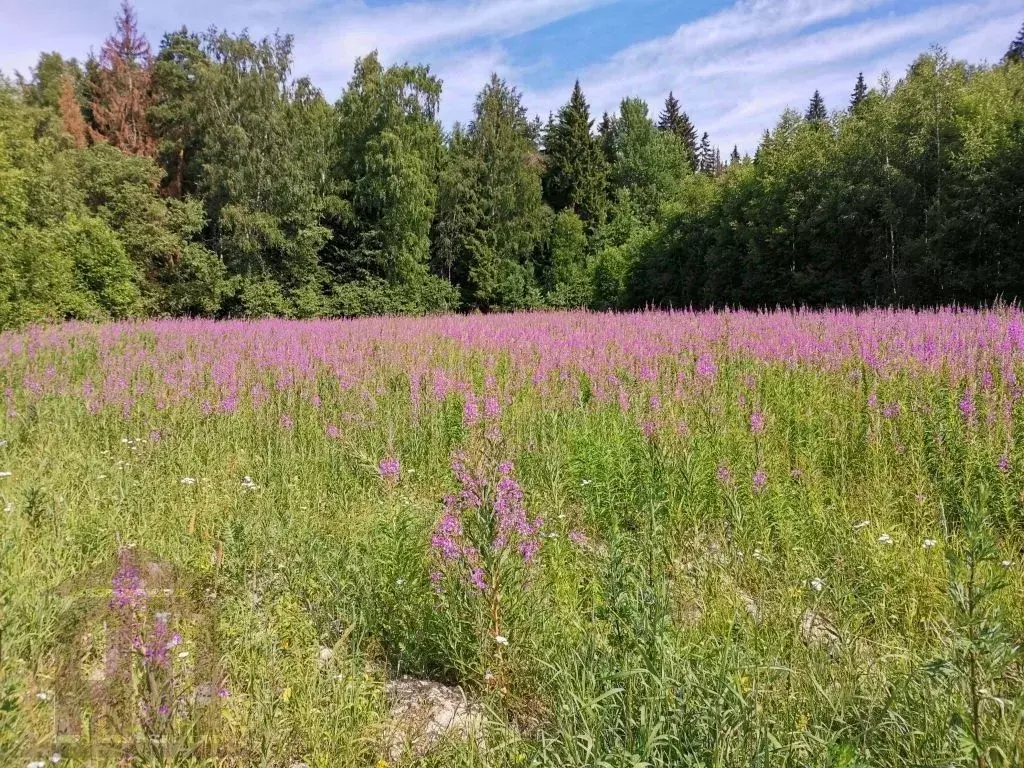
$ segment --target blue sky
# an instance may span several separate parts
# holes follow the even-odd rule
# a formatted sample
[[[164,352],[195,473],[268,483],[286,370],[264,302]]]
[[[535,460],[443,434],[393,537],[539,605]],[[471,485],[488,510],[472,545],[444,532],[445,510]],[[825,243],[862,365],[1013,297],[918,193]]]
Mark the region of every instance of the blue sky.
[[[1021,0],[618,0],[178,0],[136,0],[141,25],[155,46],[163,31],[185,25],[198,30],[214,25],[236,31],[247,28],[258,36],[278,30],[295,34],[295,74],[308,74],[332,101],[342,92],[356,56],[377,48],[385,60],[427,62],[443,80],[442,116],[447,123],[469,118],[475,93],[495,70],[519,87],[531,112],[545,116],[564,102],[578,77],[597,117],[627,96],[643,96],[656,114],[668,90],[673,90],[698,127],[726,152],[735,144],[752,151],[762,131],[789,105],[803,110],[813,90],[820,89],[830,109],[844,106],[859,70],[873,83],[886,71],[900,77],[915,55],[934,43],[945,46],[953,55],[975,61],[999,59],[1024,20]],[[42,49],[83,57],[109,33],[119,0],[0,0],[0,71],[28,70]]]

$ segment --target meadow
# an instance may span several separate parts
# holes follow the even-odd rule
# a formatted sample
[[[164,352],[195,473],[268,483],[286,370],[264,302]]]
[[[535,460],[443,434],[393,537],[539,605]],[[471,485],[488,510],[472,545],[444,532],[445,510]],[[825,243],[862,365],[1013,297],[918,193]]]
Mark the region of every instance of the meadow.
[[[336,321],[159,321],[41,326],[0,336],[0,764],[280,766],[1018,766],[1024,764],[1024,507],[1024,313],[1002,307],[986,312],[562,313]],[[480,711],[479,735],[391,749],[389,682],[406,677],[458,686]]]

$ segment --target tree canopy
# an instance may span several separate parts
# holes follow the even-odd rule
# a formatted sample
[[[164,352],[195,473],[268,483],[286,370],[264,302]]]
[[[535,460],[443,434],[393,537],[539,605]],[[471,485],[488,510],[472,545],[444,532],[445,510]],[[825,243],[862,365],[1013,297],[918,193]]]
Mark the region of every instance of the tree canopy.
[[[709,130],[699,132],[671,91],[655,119],[647,102],[631,96],[596,123],[580,81],[545,125],[532,116],[518,89],[495,75],[480,89],[470,122],[445,128],[438,118],[444,86],[426,65],[387,65],[372,51],[358,60],[346,89],[332,103],[309,80],[292,74],[292,37],[175,30],[165,35],[155,50],[140,32],[134,10],[125,2],[97,55],[81,62],[47,51],[26,77],[0,81],[0,328],[63,318],[98,319],[153,315],[302,317],[550,307],[741,306],[976,303],[1024,298],[1024,219],[1024,28],[997,65],[971,65],[934,50],[919,57],[899,80],[885,76],[874,89],[858,73],[847,109],[829,113],[819,90],[802,113],[787,109],[750,156],[734,145],[726,163]]]

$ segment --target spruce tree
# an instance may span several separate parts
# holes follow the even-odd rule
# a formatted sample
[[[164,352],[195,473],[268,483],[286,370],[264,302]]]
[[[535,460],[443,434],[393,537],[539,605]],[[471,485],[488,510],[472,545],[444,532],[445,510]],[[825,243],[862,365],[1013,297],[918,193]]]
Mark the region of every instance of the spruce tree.
[[[714,175],[714,151],[711,146],[708,133],[704,132],[701,139],[698,150],[697,165],[699,171],[709,175]]]
[[[1017,37],[1011,44],[1005,56],[1005,61],[1009,63],[1018,63],[1024,60],[1024,24],[1022,24],[1020,31]]]
[[[742,161],[738,150],[738,145],[734,145],[734,147],[731,153],[729,162],[730,166],[738,164]]]
[[[824,100],[817,89],[812,97],[807,111],[805,117],[808,122],[820,123],[824,122],[828,119],[828,115]]]
[[[606,159],[609,164],[613,163],[615,159],[614,144],[614,136],[616,124],[616,119],[606,111],[603,115],[602,119],[598,126],[598,140]]]
[[[692,170],[697,170],[697,137],[696,130],[687,114],[680,109],[680,104],[671,91],[665,103],[665,107],[659,118],[658,128],[662,131],[672,133],[682,141],[687,150]]]
[[[571,209],[592,229],[603,221],[606,208],[607,164],[598,139],[590,133],[593,126],[588,106],[578,80],[567,104],[560,109],[557,117],[549,121],[545,139],[546,167],[543,183],[546,202],[556,211]]]
[[[155,154],[156,143],[148,123],[147,113],[152,105],[151,84],[153,58],[148,41],[138,30],[134,8],[125,0],[116,21],[117,33],[107,38],[103,45],[91,87],[91,112],[95,126],[91,133],[94,141],[110,143],[127,154],[151,156]]]
[[[858,76],[851,98],[850,107],[851,112],[857,108],[857,107],[866,96],[868,91],[862,71]]]

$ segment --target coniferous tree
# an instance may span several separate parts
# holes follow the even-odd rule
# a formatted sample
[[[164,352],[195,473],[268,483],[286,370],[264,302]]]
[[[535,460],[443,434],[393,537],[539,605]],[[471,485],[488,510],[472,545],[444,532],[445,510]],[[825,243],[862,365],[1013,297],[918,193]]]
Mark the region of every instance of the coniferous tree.
[[[107,142],[130,155],[153,156],[155,149],[155,142],[148,123],[147,113],[152,103],[150,88],[152,72],[152,55],[148,41],[138,30],[137,19],[133,8],[127,0],[123,0],[120,12],[116,20],[117,32],[105,41],[91,83],[91,111],[94,124],[91,135],[95,141]]]
[[[730,166],[735,165],[741,162],[741,158],[738,149],[738,145],[734,145],[734,147],[731,153],[729,162]]]
[[[542,180],[543,163],[537,143],[538,125],[529,120],[519,91],[493,74],[491,80],[477,97],[473,119],[467,128],[466,139],[478,174],[475,194],[480,213],[478,227],[482,236],[470,254],[471,262],[467,267],[468,283],[463,289],[468,303],[482,309],[518,309],[536,305],[539,301],[535,260],[536,252],[548,228],[547,218],[550,214],[542,199]]]
[[[828,115],[824,100],[817,89],[815,90],[804,118],[809,122],[818,123],[824,122],[828,119]]]
[[[603,221],[607,205],[607,164],[598,139],[590,133],[594,122],[590,119],[589,108],[578,80],[567,104],[560,109],[557,119],[549,119],[545,142],[546,165],[544,179],[545,200],[556,211],[571,209],[592,230]]]
[[[698,168],[700,172],[709,175],[714,175],[715,165],[714,151],[710,142],[708,133],[704,132],[701,138],[698,150]]]
[[[671,91],[665,103],[665,107],[659,118],[658,126],[661,131],[671,133],[682,141],[687,150],[690,161],[691,170],[697,171],[697,135],[696,130],[687,114],[681,110],[679,102]]]
[[[607,112],[604,112],[600,123],[597,130],[599,142],[606,159],[609,164],[613,163],[615,158],[614,153],[614,134],[616,122],[616,118],[611,115]]]
[[[1024,60],[1024,24],[1022,24],[1020,31],[1017,37],[1010,45],[1005,57],[1005,61],[1012,63],[1018,63]]]
[[[58,110],[64,130],[70,136],[75,147],[79,149],[85,148],[88,142],[88,127],[82,114],[81,105],[78,98],[73,77],[66,73],[61,77],[58,105]]]
[[[863,72],[859,73],[851,98],[850,107],[851,111],[855,110],[867,95],[868,90],[864,79]]]

